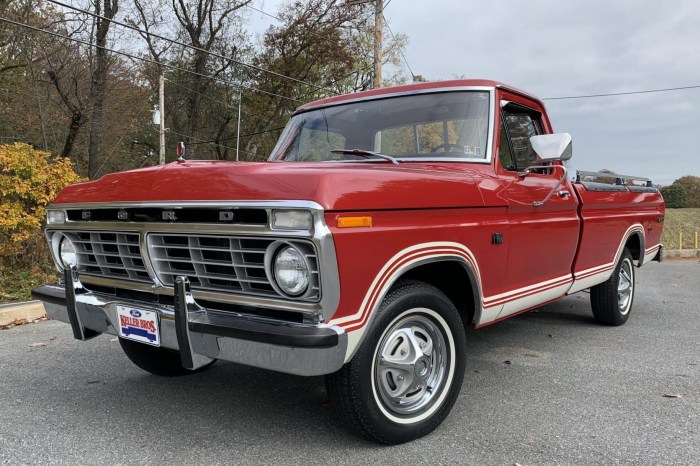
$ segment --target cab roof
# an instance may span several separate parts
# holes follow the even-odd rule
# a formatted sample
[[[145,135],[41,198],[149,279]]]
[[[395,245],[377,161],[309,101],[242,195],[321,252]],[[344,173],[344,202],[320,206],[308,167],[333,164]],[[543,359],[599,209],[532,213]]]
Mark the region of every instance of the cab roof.
[[[538,97],[514,87],[503,83],[491,80],[475,79],[461,79],[457,80],[453,80],[419,83],[397,86],[379,88],[370,90],[336,96],[321,99],[304,104],[298,107],[295,113],[301,112],[315,108],[338,104],[348,101],[353,101],[377,98],[398,94],[409,94],[415,92],[434,90],[438,90],[446,88],[465,87],[482,87],[507,90],[538,102],[542,105],[541,101]]]

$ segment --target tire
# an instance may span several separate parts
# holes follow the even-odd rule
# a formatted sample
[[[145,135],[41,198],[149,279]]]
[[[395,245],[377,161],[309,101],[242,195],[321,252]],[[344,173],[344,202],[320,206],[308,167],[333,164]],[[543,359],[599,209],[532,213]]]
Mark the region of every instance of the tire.
[[[145,371],[158,376],[171,377],[193,374],[204,370],[211,366],[215,361],[195,370],[186,369],[182,367],[180,352],[166,348],[156,347],[122,338],[119,338],[120,345],[128,358],[137,366]]]
[[[600,324],[614,326],[623,325],[628,319],[630,315],[634,298],[635,284],[635,273],[633,261],[631,254],[627,248],[625,248],[610,278],[606,281],[591,288],[590,296],[592,309],[595,321]]]
[[[388,444],[400,444],[427,435],[439,426],[448,415],[456,400],[461,388],[465,372],[466,344],[464,325],[455,306],[440,290],[423,282],[413,281],[401,281],[391,290],[382,303],[373,324],[353,359],[337,372],[326,376],[326,387],[332,406],[340,420],[352,431],[374,442]]]

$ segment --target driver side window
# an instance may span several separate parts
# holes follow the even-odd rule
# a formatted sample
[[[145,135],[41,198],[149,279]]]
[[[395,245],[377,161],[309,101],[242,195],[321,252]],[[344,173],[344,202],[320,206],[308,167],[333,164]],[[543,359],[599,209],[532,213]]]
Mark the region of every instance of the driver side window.
[[[541,126],[538,115],[534,112],[526,109],[508,105],[502,111],[499,157],[502,165],[506,170],[515,171],[524,169],[533,164],[536,157],[529,141],[530,137],[541,134]]]

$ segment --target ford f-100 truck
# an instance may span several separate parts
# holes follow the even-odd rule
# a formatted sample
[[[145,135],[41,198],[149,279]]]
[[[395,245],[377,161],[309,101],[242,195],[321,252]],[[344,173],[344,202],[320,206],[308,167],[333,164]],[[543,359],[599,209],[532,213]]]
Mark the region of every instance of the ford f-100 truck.
[[[393,444],[415,439],[432,431],[445,419],[458,397],[465,373],[465,326],[483,327],[583,290],[590,290],[593,318],[603,325],[622,325],[631,315],[635,289],[635,268],[662,257],[660,241],[665,210],[663,198],[650,182],[620,175],[617,180],[596,180],[571,171],[571,135],[554,134],[543,103],[529,94],[494,81],[459,80],[380,89],[324,99],[303,105],[293,114],[267,162],[177,161],[166,165],[115,174],[65,188],[48,209],[45,233],[63,281],[33,290],[51,317],[71,324],[74,337],[83,341],[104,333],[118,336],[123,351],[138,367],[157,375],[170,376],[202,371],[218,359],[299,375],[325,375],[328,395],[337,414],[353,430],[377,442]]]

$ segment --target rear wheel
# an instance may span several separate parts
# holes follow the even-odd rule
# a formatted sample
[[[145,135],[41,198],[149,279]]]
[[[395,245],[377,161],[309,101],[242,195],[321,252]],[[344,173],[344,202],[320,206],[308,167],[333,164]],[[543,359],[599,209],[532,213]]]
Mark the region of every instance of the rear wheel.
[[[195,370],[186,369],[182,367],[180,352],[166,348],[156,347],[122,338],[118,339],[125,354],[135,365],[144,370],[155,375],[169,377],[187,375],[202,371],[208,368],[214,361],[206,365]]]
[[[591,303],[594,317],[597,322],[604,325],[618,326],[624,324],[629,317],[633,303],[635,287],[635,271],[631,253],[625,248],[610,278],[605,282],[591,288]]]
[[[390,444],[398,444],[421,437],[433,431],[448,415],[460,391],[464,375],[466,351],[464,327],[457,310],[447,297],[435,287],[417,281],[405,281],[398,284],[383,301],[377,317],[354,358],[339,371],[326,377],[326,387],[336,413],[350,429],[375,442]]]

